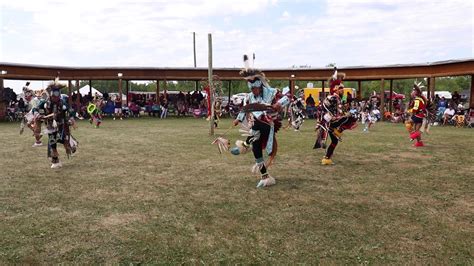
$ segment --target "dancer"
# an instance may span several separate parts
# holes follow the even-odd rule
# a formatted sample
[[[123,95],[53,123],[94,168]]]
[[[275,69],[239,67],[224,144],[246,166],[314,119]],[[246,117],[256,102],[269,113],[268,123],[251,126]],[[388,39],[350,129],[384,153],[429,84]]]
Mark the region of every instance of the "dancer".
[[[32,90],[29,88],[30,82],[26,82],[25,86],[23,88],[24,100],[26,104],[26,113],[21,122],[20,129],[20,136],[24,131],[26,125],[33,133],[34,138],[35,136],[35,141],[32,147],[39,147],[43,145],[41,140],[42,136],[41,131],[41,120],[39,119],[39,115],[37,107],[41,101],[41,97],[36,97]]]
[[[294,131],[299,131],[300,128],[304,121],[305,116],[304,113],[304,94],[302,91],[298,91],[300,92],[297,92],[298,97],[294,96],[293,95],[293,100],[290,104],[288,109],[289,111],[289,118],[288,116],[289,125],[293,126]]]
[[[95,128],[99,128],[102,122],[102,112],[101,110],[103,103],[102,99],[101,99],[96,95],[93,100],[93,101],[88,104],[87,109],[88,114],[89,112],[90,118],[89,123],[94,124]]]
[[[342,132],[347,129],[353,129],[356,125],[357,118],[343,111],[341,101],[344,91],[344,87],[342,81],[345,77],[345,73],[338,73],[336,68],[334,68],[334,75],[329,79],[330,89],[330,95],[323,101],[321,111],[318,117],[317,126],[317,139],[314,148],[326,148],[325,142],[328,134],[331,140],[331,144],[327,148],[326,153],[321,162],[322,165],[331,165],[333,163],[331,158],[338,143],[341,140]]]
[[[421,89],[425,87],[421,85],[421,82],[417,84],[416,81],[411,94],[412,100],[410,103],[408,111],[411,115],[410,119],[406,123],[407,128],[410,134],[410,140],[416,140],[413,146],[416,147],[423,147],[424,145],[421,139],[421,132],[420,130],[422,126],[424,119],[426,115],[426,106],[427,100],[422,94]]]
[[[275,178],[269,175],[268,169],[276,155],[277,149],[277,143],[275,135],[281,126],[281,119],[278,114],[282,107],[289,104],[288,96],[284,96],[276,102],[275,98],[277,91],[269,85],[264,73],[258,69],[250,68],[247,55],[244,55],[244,60],[245,68],[239,73],[247,82],[248,87],[251,91],[247,97],[245,106],[234,121],[234,126],[242,122],[242,128],[240,132],[244,133],[243,136],[247,136],[246,141],[236,140],[236,147],[231,148],[231,153],[235,155],[246,153],[247,151],[252,150],[256,163],[252,169],[252,172],[256,173],[260,172],[260,179],[257,184],[257,188],[266,187],[276,184]],[[269,159],[265,163],[263,156],[263,149],[269,154]]]
[[[65,100],[61,98],[61,88],[66,87],[59,83],[59,76],[57,76],[54,81],[47,88],[47,90],[50,94],[47,101],[39,105],[39,111],[46,125],[46,131],[49,137],[48,144],[48,158],[51,158],[52,163],[51,168],[53,169],[62,167],[62,164],[59,159],[59,154],[57,150],[57,143],[63,144],[68,157],[76,152],[78,143],[73,137],[70,132],[70,119],[74,119],[69,113],[69,109]]]

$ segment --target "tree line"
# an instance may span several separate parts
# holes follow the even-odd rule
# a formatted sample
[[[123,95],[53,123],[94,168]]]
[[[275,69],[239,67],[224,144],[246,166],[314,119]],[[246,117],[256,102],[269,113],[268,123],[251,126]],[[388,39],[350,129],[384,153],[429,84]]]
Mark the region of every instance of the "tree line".
[[[448,91],[452,92],[457,91],[470,90],[471,76],[456,76],[454,77],[440,77],[435,79],[435,85],[436,91]],[[184,91],[182,92],[194,91],[196,87],[196,81],[166,81],[166,86],[164,81],[160,81],[160,91],[163,91],[165,87],[169,90],[174,91]],[[226,81],[222,81],[222,91],[224,95],[228,95],[229,91],[229,85],[231,85],[231,94],[234,94],[249,91],[245,80],[233,80],[232,82]],[[102,92],[118,92],[118,80],[93,80],[91,86]],[[393,91],[409,96],[412,89],[415,79],[400,79],[398,80],[393,80]],[[152,92],[156,92],[156,81],[135,82],[130,80],[129,85],[129,91]],[[362,81],[363,98],[370,96],[373,91],[380,92],[380,80]],[[295,85],[301,89],[306,88],[308,82],[313,83],[313,87],[322,87],[322,81],[295,81]],[[270,80],[270,86],[277,88],[283,88],[290,85],[288,80]],[[347,81],[343,84],[348,88],[357,88],[357,81]],[[390,90],[390,81],[385,79],[384,86],[385,90]],[[88,81],[80,81],[80,87],[88,85]],[[122,86],[123,92],[125,94],[126,82],[122,80]],[[423,84],[427,87],[426,81],[421,78],[417,82],[423,81]],[[197,88],[201,89],[198,81]],[[329,86],[326,82],[325,87]]]

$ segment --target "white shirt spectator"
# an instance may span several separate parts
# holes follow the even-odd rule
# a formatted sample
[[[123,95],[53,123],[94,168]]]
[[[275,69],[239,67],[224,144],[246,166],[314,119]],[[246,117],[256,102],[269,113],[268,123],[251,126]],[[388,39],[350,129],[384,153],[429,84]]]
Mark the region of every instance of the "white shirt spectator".
[[[455,114],[455,110],[454,109],[450,107],[451,108],[446,109],[444,113],[444,116],[453,116]]]

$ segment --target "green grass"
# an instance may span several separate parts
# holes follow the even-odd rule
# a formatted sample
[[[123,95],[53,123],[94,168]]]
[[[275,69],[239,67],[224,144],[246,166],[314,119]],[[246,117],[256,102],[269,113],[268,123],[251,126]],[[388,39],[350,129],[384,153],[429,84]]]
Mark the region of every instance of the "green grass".
[[[80,143],[78,154],[68,161],[61,146],[60,154],[64,167],[53,171],[46,157],[46,148],[32,148],[33,138],[29,131],[19,136],[17,124],[0,123],[0,263],[147,263],[198,264],[202,263],[283,264],[307,263],[342,264],[474,264],[474,129],[434,127],[429,136],[424,136],[426,147],[419,149],[412,148],[402,124],[377,123],[370,133],[364,134],[361,127],[345,132],[333,158],[335,166],[320,166],[323,150],[314,151],[313,120],[306,121],[301,132],[283,131],[278,133],[279,153],[270,173],[277,178],[277,185],[266,189],[256,189],[257,177],[249,172],[254,162],[252,154],[233,156],[229,154],[219,155],[208,134],[208,122],[195,119],[169,119],[165,120],[141,118],[121,121],[105,120],[101,129],[94,129],[84,120],[73,133]],[[222,133],[230,126],[231,120],[222,120],[217,133]],[[236,128],[227,136],[234,142],[239,136]]]

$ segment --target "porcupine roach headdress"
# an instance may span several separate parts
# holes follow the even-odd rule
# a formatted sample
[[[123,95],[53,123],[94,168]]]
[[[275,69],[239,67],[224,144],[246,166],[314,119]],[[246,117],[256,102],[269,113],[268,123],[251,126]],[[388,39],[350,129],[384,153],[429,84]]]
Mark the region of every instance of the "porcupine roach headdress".
[[[338,67],[334,67],[334,72],[333,74],[328,81],[330,89],[330,94],[333,94],[335,90],[341,86],[343,86],[342,82],[346,76],[345,73],[341,72],[338,73],[337,68]]]
[[[244,65],[244,69],[242,69],[239,73],[248,83],[249,88],[256,87],[264,86],[266,87],[270,87],[264,73],[260,70],[254,68],[250,68],[249,64],[249,60],[247,55],[243,55]]]

